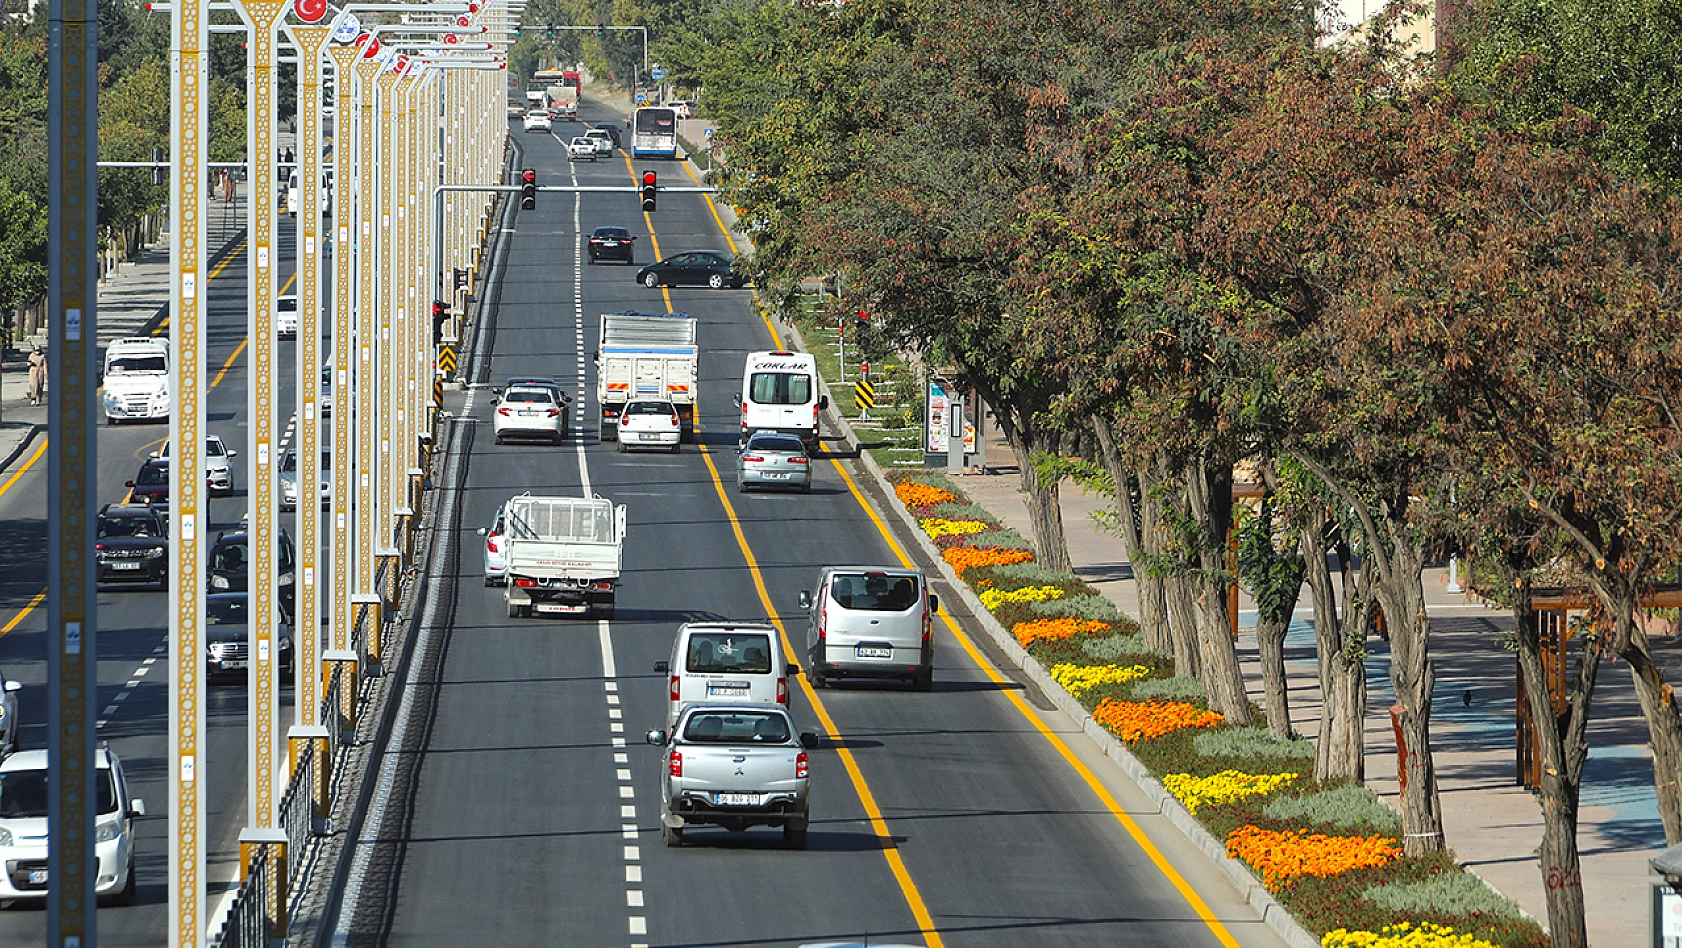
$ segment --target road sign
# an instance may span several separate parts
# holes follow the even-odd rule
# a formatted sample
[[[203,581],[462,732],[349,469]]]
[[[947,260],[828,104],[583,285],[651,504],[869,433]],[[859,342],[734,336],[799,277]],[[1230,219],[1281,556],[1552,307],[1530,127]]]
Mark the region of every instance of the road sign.
[[[638,92],[636,95],[636,104],[639,106],[645,105],[647,100],[646,94],[642,92]]]
[[[855,383],[855,402],[861,413],[861,419],[867,419],[869,410],[875,406],[874,388],[867,374]]]
[[[706,128],[704,131],[704,137],[708,139],[713,138],[714,129],[710,128]]]
[[[650,76],[654,82],[658,82],[662,81],[667,77],[668,73],[666,69],[657,64],[650,68]]]

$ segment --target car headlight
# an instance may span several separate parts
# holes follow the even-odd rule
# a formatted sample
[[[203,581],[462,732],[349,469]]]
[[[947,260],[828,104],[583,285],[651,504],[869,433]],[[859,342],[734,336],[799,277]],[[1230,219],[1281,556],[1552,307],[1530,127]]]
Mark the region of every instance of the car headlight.
[[[0,846],[9,846],[13,845],[13,836],[10,830],[0,826]]]
[[[277,584],[284,587],[293,585],[295,576],[290,573],[280,575]]]
[[[118,837],[120,828],[118,822],[114,820],[113,821],[97,824],[96,829],[96,842],[101,843],[113,841]]]
[[[166,549],[161,546],[157,546],[148,551],[147,556],[150,558],[160,558],[166,555]]]
[[[218,575],[212,576],[210,585],[214,589],[225,589],[229,588],[229,583],[226,577]]]

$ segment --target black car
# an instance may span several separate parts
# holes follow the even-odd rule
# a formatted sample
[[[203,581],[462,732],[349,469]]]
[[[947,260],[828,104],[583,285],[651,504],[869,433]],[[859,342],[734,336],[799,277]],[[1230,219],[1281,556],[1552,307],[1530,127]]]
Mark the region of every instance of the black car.
[[[97,583],[157,583],[161,589],[168,580],[168,523],[150,504],[107,504],[98,512],[96,532]]]
[[[734,258],[729,254],[716,251],[693,251],[676,255],[643,268],[637,275],[637,282],[654,289],[664,284],[677,285],[708,286],[715,289],[727,287],[740,288],[747,279],[734,269]]]
[[[169,462],[167,458],[154,458],[144,462],[133,480],[127,481],[125,486],[131,489],[131,500],[137,503],[168,503],[170,498],[169,479]]]
[[[621,260],[628,264],[634,264],[634,250],[636,238],[625,227],[603,226],[596,229],[589,239],[588,246],[589,261],[593,264],[602,259]]]
[[[250,564],[248,533],[219,534],[208,556],[208,592],[214,594],[248,591]],[[279,588],[279,607],[286,616],[293,616],[295,599],[294,576],[296,557],[293,543],[285,532],[279,533],[279,544],[276,572]]]
[[[600,123],[591,125],[592,129],[600,129],[606,131],[609,135],[615,148],[622,147],[621,142],[621,131],[615,123]]]
[[[250,610],[248,593],[215,593],[206,597],[204,633],[206,671],[208,677],[246,675],[250,660]],[[292,672],[294,656],[293,642],[286,616],[282,615],[277,620],[278,660],[284,673]]]

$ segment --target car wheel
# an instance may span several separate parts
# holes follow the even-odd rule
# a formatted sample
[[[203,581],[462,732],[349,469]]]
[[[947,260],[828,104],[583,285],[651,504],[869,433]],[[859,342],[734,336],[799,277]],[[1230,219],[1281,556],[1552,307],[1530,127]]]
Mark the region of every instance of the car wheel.
[[[681,449],[681,435],[679,443],[674,443],[670,448],[670,452],[674,454],[680,453]]]
[[[813,489],[809,481],[800,487],[800,492],[803,494],[810,494]]]
[[[933,671],[932,666],[921,669],[917,674],[913,682],[915,690],[925,692],[932,691],[933,677]]]
[[[615,603],[610,601],[597,603],[594,611],[597,618],[604,620],[613,620],[615,613]]]
[[[616,449],[619,454],[627,453],[628,449],[626,443],[621,439],[616,439]]]
[[[749,491],[748,485],[738,478],[737,486],[738,492],[742,494],[747,494]]]
[[[815,690],[822,690],[827,688],[828,684],[827,678],[814,667],[808,674],[808,679]]]
[[[677,848],[683,846],[683,836],[684,830],[681,828],[670,827],[662,825],[662,831],[666,844],[670,848]]]
[[[504,445],[504,439],[501,434],[497,434],[494,439],[496,445]]]
[[[484,587],[493,587],[497,585],[495,578],[487,574],[484,578]]]
[[[715,273],[710,275],[708,279],[708,286],[713,289],[722,289],[725,285],[725,280],[723,276]]]
[[[508,618],[518,618],[520,614],[520,607],[519,607],[511,601],[506,601],[506,610]]]
[[[807,827],[805,823],[801,823],[798,827],[792,823],[788,823],[783,827],[785,847],[790,849],[805,850],[807,846]]]
[[[652,272],[645,275],[643,279],[644,285],[649,288],[658,288],[660,285],[660,279],[658,274]]]

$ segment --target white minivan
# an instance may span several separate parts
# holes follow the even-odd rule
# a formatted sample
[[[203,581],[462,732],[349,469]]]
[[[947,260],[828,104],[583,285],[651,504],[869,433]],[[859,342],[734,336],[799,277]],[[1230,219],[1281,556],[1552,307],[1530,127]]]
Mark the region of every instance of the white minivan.
[[[741,392],[735,399],[741,410],[740,444],[745,444],[749,436],[758,431],[772,431],[799,436],[811,450],[818,446],[820,411],[828,407],[828,397],[819,394],[819,381],[815,357],[809,354],[786,351],[751,352],[747,355]]]
[[[815,688],[825,687],[830,679],[853,678],[910,680],[919,691],[932,689],[933,667],[932,617],[938,611],[938,599],[928,588],[922,571],[915,569],[861,566],[857,567],[825,567],[820,573],[816,590],[800,592],[800,606],[808,611],[808,677]]]
[[[741,704],[745,702],[787,706],[789,698],[788,676],[800,674],[798,665],[787,665],[776,628],[767,624],[723,622],[700,622],[680,625],[669,662],[656,662],[655,672],[669,676],[667,728],[674,726],[684,705],[702,703]]]

